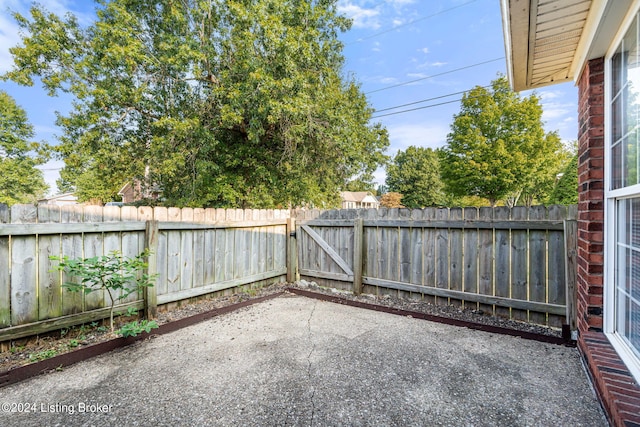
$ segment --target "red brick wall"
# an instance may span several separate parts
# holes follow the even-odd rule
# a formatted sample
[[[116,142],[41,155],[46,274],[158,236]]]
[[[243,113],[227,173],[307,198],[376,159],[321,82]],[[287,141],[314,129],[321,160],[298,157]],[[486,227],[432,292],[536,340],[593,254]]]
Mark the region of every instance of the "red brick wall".
[[[595,389],[613,426],[640,426],[640,387],[611,345],[602,330],[603,319],[604,201],[604,58],[588,61],[579,81],[579,101],[578,162],[579,186],[577,300],[577,310],[579,337],[578,347],[586,364]]]
[[[604,58],[588,61],[578,84],[579,90],[578,112],[579,116],[578,142],[579,208],[578,227],[578,270],[577,274],[578,296],[577,300],[578,330],[583,333],[589,330],[602,331],[603,292],[604,208]]]

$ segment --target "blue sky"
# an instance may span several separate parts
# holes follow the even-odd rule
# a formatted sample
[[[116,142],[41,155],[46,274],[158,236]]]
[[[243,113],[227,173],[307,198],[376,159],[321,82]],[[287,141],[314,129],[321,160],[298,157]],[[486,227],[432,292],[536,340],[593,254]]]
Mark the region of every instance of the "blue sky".
[[[460,92],[468,90],[477,85],[486,86],[501,73],[506,73],[506,66],[499,0],[339,0],[339,10],[354,21],[351,31],[340,36],[345,45],[345,72],[359,81],[373,108],[377,111],[374,115],[389,131],[391,145],[388,154],[393,155],[411,145],[436,148],[444,145],[453,116],[459,111]],[[36,139],[54,143],[60,132],[55,125],[55,112],[67,112],[70,104],[69,98],[50,98],[37,86],[27,88],[0,81],[0,89],[7,91],[27,112],[36,132]],[[572,82],[536,90],[541,99],[544,111],[543,120],[548,131],[557,130],[565,142],[577,139],[577,90]],[[8,49],[19,42],[18,29],[7,9],[26,13],[31,2],[20,0],[0,0],[0,73],[10,69],[12,62]],[[82,23],[91,21],[93,7],[90,1],[48,0],[42,2],[50,11],[61,14],[71,11],[79,15]],[[43,166],[45,176],[55,193],[55,180],[62,161],[53,161]],[[384,180],[384,171],[380,170],[375,176],[381,184]],[[410,109],[415,111],[398,113]]]

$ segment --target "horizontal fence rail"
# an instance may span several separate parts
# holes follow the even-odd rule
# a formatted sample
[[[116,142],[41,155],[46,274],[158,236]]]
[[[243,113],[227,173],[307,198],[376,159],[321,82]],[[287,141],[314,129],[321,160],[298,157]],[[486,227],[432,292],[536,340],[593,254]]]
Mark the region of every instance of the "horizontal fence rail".
[[[295,211],[292,215],[297,222],[298,268],[299,275],[334,287],[351,288],[357,293],[390,294],[405,297],[417,296],[435,304],[448,304],[467,307],[511,319],[558,327],[567,324],[575,330],[575,273],[575,239],[576,207],[552,206],[548,208],[538,207],[457,208],[343,210],[331,211]]]
[[[289,210],[206,209],[150,207],[43,206],[15,205],[8,209],[0,204],[0,342],[105,318],[109,315],[108,296],[99,291],[86,294],[69,292],[61,285],[71,278],[55,269],[57,262],[50,260],[50,256],[67,256],[71,259],[105,255],[115,250],[131,258],[149,247],[152,251],[148,273],[157,275],[155,286],[140,294],[133,294],[118,303],[117,310],[123,312],[130,307],[155,311],[156,304],[165,304],[239,286],[284,281],[287,274],[287,255]]]

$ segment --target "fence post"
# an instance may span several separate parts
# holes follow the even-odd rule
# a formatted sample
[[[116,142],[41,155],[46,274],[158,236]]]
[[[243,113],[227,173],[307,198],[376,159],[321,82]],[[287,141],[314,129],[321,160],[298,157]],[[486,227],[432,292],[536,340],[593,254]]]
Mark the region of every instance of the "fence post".
[[[145,230],[145,248],[150,251],[147,262],[147,273],[149,276],[153,276],[157,274],[157,257],[158,243],[159,223],[156,219],[150,221],[146,221]],[[154,286],[150,287],[145,287],[143,292],[144,304],[144,314],[147,319],[152,319],[156,317],[157,311],[157,278],[153,278]]]
[[[354,242],[353,246],[354,250],[353,261],[353,272],[354,274],[353,291],[355,295],[360,295],[362,292],[363,253],[363,218],[357,218],[354,222]]]
[[[294,283],[297,279],[297,244],[296,229],[295,218],[291,217],[287,219],[286,229],[287,239],[286,255],[287,257],[287,283]]]
[[[566,321],[570,329],[572,335],[571,339],[578,339],[574,335],[577,330],[577,240],[577,221],[574,219],[566,219],[564,223],[565,257],[566,298]]]

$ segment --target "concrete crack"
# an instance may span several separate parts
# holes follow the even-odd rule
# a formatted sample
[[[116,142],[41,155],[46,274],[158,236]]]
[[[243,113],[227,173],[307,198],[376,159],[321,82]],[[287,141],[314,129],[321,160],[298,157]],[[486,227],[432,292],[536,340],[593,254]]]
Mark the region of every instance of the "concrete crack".
[[[312,338],[311,323],[312,318],[314,314],[316,308],[317,302],[314,302],[314,304],[308,319],[307,322],[308,338],[311,344],[310,350],[307,356],[307,360],[308,364],[307,373],[310,385],[311,385],[311,398],[310,396],[312,412],[311,413],[311,419],[310,426],[313,426],[314,419],[315,413],[315,404],[314,400],[315,394],[315,388],[312,381],[311,377],[312,375],[311,370],[312,364],[311,357],[315,350],[315,343]]]

